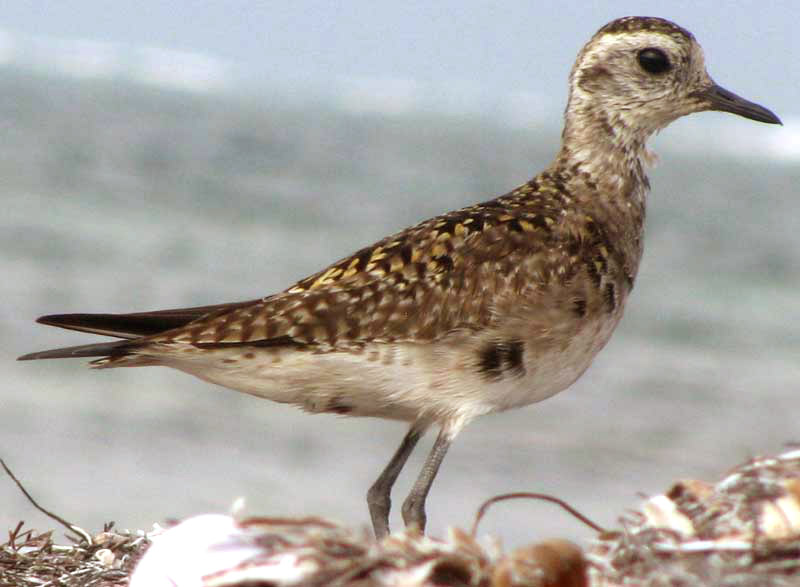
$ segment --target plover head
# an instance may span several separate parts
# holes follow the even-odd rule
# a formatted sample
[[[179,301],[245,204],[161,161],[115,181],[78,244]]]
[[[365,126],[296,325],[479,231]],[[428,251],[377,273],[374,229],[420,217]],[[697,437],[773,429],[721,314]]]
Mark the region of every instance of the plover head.
[[[611,22],[600,29],[580,52],[570,75],[570,94],[566,116],[565,139],[572,137],[578,142],[610,140],[622,146],[643,145],[647,137],[683,115],[710,110],[726,111],[761,122],[780,124],[778,117],[766,108],[744,99],[716,84],[706,71],[703,51],[690,32],[667,20],[651,17],[624,17]]]

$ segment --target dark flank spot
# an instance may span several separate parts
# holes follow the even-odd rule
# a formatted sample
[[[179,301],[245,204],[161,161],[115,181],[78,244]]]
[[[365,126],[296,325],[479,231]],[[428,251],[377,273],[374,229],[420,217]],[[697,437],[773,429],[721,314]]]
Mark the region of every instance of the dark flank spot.
[[[243,358],[250,360],[254,359],[255,358],[255,354],[251,352],[246,352],[248,353],[244,353]]]
[[[233,364],[237,363],[237,360],[228,358],[229,359],[223,359],[223,361],[222,362],[226,364]]]
[[[575,313],[578,318],[582,318],[586,316],[587,309],[587,305],[586,300],[581,298],[578,298],[573,301],[573,309]]]
[[[524,342],[517,340],[511,340],[503,342],[493,342],[488,344],[479,352],[478,361],[479,372],[484,375],[488,380],[495,380],[501,378],[504,372],[510,372],[515,375],[521,375],[525,373],[523,361],[524,357]]]
[[[353,410],[353,407],[345,402],[341,396],[332,398],[327,406],[326,411],[342,415],[350,414]]]
[[[523,362],[524,354],[524,343],[519,340],[511,340],[506,343],[506,362],[508,369],[518,375],[522,375],[525,371]]]
[[[499,378],[502,373],[501,367],[502,365],[502,359],[499,344],[494,343],[490,343],[483,348],[479,353],[479,371],[489,379]]]
[[[616,309],[616,297],[615,287],[613,283],[610,282],[606,284],[604,291],[604,299],[610,313]]]

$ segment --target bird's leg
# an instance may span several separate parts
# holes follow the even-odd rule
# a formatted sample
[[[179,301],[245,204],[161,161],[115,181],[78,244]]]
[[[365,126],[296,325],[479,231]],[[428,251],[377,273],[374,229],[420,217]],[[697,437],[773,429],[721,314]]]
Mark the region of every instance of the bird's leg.
[[[367,496],[367,502],[375,534],[379,539],[389,534],[389,514],[391,506],[391,500],[390,493],[393,485],[412,451],[427,429],[428,424],[413,423],[393,456],[378,478],[368,491]]]
[[[407,527],[413,527],[424,533],[426,521],[425,502],[431,486],[443,459],[452,442],[455,435],[453,430],[443,426],[424,464],[421,472],[408,496],[402,505],[402,513],[404,521]]]

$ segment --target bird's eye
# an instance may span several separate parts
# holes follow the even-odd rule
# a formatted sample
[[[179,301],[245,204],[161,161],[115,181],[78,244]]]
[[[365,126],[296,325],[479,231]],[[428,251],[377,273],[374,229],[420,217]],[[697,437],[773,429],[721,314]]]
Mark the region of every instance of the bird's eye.
[[[645,48],[639,52],[637,57],[640,65],[646,72],[653,74],[660,74],[665,72],[670,69],[671,65],[669,59],[663,50],[656,48]]]

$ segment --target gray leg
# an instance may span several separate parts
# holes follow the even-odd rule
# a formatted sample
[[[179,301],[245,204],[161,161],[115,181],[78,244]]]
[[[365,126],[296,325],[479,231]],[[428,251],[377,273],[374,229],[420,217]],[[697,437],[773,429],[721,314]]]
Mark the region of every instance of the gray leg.
[[[414,447],[425,432],[428,426],[427,424],[422,425],[415,423],[411,427],[403,439],[400,445],[388,464],[368,491],[367,496],[367,502],[375,534],[379,539],[389,534],[389,514],[391,506],[391,500],[390,495],[391,489]]]
[[[449,448],[453,438],[452,432],[442,428],[422,469],[410,493],[404,502],[402,508],[403,519],[407,527],[414,527],[424,533],[426,521],[425,502],[431,486],[446,453]]]

